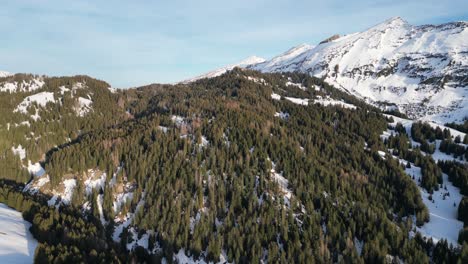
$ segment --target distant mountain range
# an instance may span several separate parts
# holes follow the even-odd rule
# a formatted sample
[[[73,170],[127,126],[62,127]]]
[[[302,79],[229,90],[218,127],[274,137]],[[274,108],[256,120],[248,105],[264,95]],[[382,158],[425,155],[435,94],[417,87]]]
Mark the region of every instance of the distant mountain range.
[[[198,79],[218,76],[234,66],[247,68],[265,72],[302,72],[318,77],[339,88],[384,109],[397,109],[412,118],[429,120],[441,123],[452,122],[462,122],[468,116],[468,22],[455,22],[437,25],[412,26],[399,17],[395,17],[385,21],[365,31],[341,36],[335,35],[321,42],[316,46],[304,44],[292,48],[280,55],[268,60],[255,57],[230,66],[219,69],[186,81],[190,82]]]

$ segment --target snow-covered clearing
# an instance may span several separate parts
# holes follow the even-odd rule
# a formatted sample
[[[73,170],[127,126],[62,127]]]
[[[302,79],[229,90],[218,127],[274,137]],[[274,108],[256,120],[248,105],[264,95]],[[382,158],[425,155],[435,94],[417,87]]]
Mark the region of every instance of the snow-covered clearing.
[[[0,203],[0,263],[32,263],[34,258],[34,253],[38,243],[29,231],[31,224],[23,219],[21,213],[14,210],[5,205]]]
[[[393,118],[394,122],[388,123],[392,126],[395,127],[397,123],[401,123],[405,128],[408,135],[412,134],[411,133],[411,127],[414,122],[418,122],[419,120],[413,120],[402,118],[387,114],[383,115],[390,118]],[[431,127],[435,129],[438,127],[443,130],[448,129],[449,130],[452,137],[453,139],[457,136],[459,136],[463,139],[465,135],[465,133],[459,131],[436,123],[431,121],[424,120],[420,120],[426,123],[430,125]]]
[[[438,190],[433,192],[431,199],[429,193],[423,188],[419,186],[422,176],[420,167],[417,167],[411,162],[411,168],[405,168],[406,173],[414,182],[418,186],[423,202],[429,210],[430,220],[421,227],[416,227],[416,230],[420,232],[424,237],[431,238],[435,243],[441,239],[445,239],[454,245],[458,245],[458,236],[459,232],[463,227],[463,223],[457,219],[458,209],[459,204],[463,196],[460,194],[460,190],[452,184],[445,173],[443,174],[443,187]],[[411,126],[413,121],[392,116],[394,122],[389,124],[394,127],[399,121],[405,128],[408,135],[411,135]],[[437,149],[432,157],[436,160],[454,159],[453,157],[440,152],[438,149],[440,142],[437,142]],[[394,130],[389,129],[380,136],[384,139],[388,137],[392,134],[397,134]],[[397,159],[402,165],[406,165],[409,161],[393,156],[393,158]],[[451,131],[452,135],[457,135],[462,132],[455,131]],[[444,126],[433,124],[435,126],[439,126],[444,130]],[[413,145],[417,145],[417,142],[411,141]]]
[[[429,211],[430,215],[430,221],[417,229],[423,236],[431,237],[435,243],[441,239],[447,239],[448,242],[458,246],[458,236],[459,232],[463,227],[463,223],[457,219],[458,206],[462,198],[462,196],[459,189],[450,182],[447,175],[443,174],[443,187],[436,191],[432,195],[432,201],[429,199],[430,195],[424,188],[418,187],[420,191],[422,199]],[[413,181],[419,186],[421,176],[421,168],[415,166],[412,164],[411,168],[406,168],[405,171],[412,179],[414,175]],[[407,161],[399,158],[401,164],[406,165]]]
[[[27,114],[27,108],[33,103],[37,103],[39,106],[44,107],[50,102],[55,102],[54,96],[54,92],[41,92],[27,97],[23,99],[23,101],[15,108],[14,112],[18,112],[22,113]]]

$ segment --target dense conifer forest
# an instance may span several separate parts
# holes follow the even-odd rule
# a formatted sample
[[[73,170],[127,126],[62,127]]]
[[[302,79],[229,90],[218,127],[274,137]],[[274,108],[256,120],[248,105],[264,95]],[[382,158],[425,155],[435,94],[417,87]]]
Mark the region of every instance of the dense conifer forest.
[[[452,137],[450,131],[415,122],[408,131],[399,123],[393,129],[394,133],[383,140],[382,135],[393,121],[392,117],[344,92],[338,90],[319,79],[302,74],[266,74],[237,68],[219,77],[204,79],[188,84],[164,85],[156,84],[128,90],[112,90],[107,83],[85,76],[51,78],[42,76],[22,75],[0,78],[0,82],[26,83],[39,78],[45,85],[33,91],[0,92],[0,201],[22,212],[25,219],[33,224],[30,231],[39,242],[35,257],[36,263],[120,263],[135,262],[158,263],[164,260],[171,263],[181,251],[193,259],[217,262],[223,259],[230,263],[400,263],[468,263],[468,201],[465,196],[457,207],[459,220],[465,223],[455,246],[444,240],[436,242],[425,238],[415,229],[430,221],[429,212],[422,200],[418,186],[406,172],[398,157],[421,168],[422,178],[420,186],[430,193],[444,187],[443,172],[463,195],[468,195],[467,138]],[[15,110],[26,98],[42,92],[53,94],[53,99],[44,104],[31,102],[23,112]],[[438,162],[430,155],[441,151],[455,159]],[[32,164],[38,164],[45,170],[39,176],[30,170]],[[465,126],[453,124],[449,126],[465,133]]]

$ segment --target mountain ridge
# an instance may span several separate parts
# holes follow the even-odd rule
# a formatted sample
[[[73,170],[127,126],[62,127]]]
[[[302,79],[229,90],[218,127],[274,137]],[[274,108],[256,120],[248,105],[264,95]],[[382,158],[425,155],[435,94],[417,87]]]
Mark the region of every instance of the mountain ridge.
[[[214,70],[204,74],[191,78],[185,80],[178,83],[188,83],[193,82],[200,79],[217,77],[230,70],[231,70],[236,67],[245,67],[256,64],[261,63],[265,61],[265,59],[253,55],[237,63],[231,64]]]
[[[442,124],[451,122],[462,123],[468,116],[468,80],[466,72],[468,71],[468,22],[450,22],[437,25],[427,25],[413,26],[400,17],[393,17],[360,32],[349,34],[324,41],[315,46],[302,44],[289,49],[283,53],[263,62],[238,67],[247,68],[264,72],[300,72],[321,78],[335,86],[385,110],[398,110],[412,118],[438,122]],[[201,75],[206,78],[210,75]]]

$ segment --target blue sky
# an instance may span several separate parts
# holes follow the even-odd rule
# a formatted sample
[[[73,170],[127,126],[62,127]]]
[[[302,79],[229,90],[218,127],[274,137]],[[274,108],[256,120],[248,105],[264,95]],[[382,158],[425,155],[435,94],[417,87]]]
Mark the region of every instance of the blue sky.
[[[0,69],[12,72],[27,72],[51,75],[63,75],[86,74],[106,81],[115,87],[127,87],[159,82],[165,83],[179,81],[228,64],[234,63],[252,55],[269,58],[301,43],[315,44],[330,35],[362,31],[391,17],[399,16],[413,24],[442,23],[452,21],[468,20],[468,0],[413,1],[405,0],[366,0],[344,1],[281,0],[271,1],[262,0],[210,1],[199,0],[147,1],[142,0],[126,1],[79,0],[75,1],[0,0]]]

